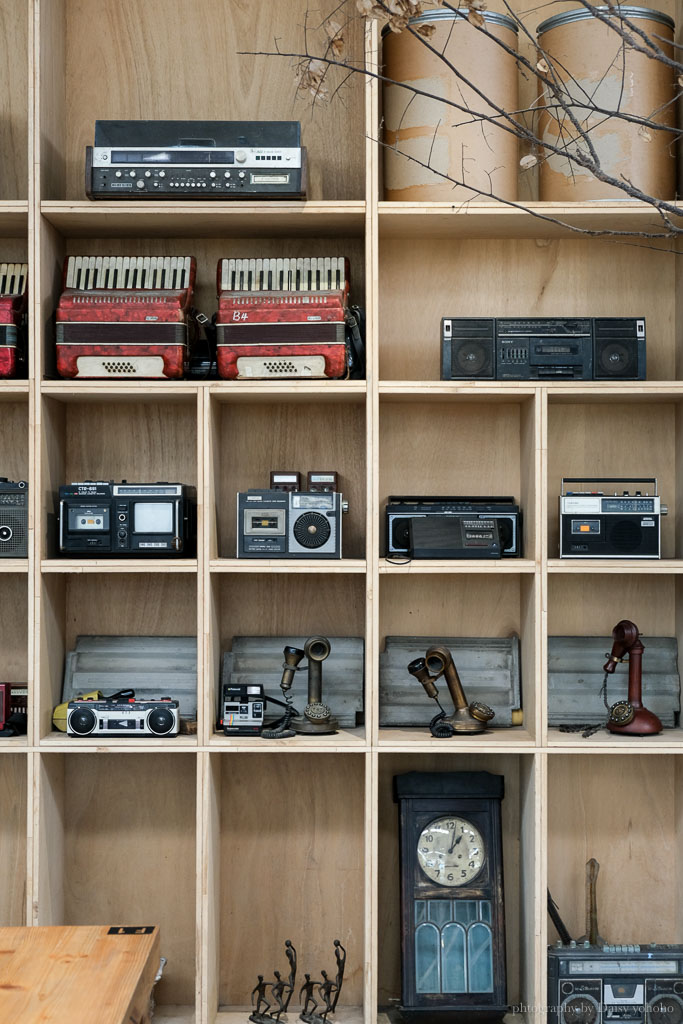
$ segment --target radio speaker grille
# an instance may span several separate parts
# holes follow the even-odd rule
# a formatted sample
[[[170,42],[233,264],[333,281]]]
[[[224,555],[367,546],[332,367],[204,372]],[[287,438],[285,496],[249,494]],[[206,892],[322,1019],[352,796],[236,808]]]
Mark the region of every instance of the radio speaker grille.
[[[298,517],[293,527],[293,533],[296,540],[302,547],[312,549],[318,548],[325,544],[331,535],[331,526],[326,517],[317,512],[307,512]]]
[[[595,338],[594,379],[639,379],[639,348],[636,328],[637,320],[629,319],[610,318],[595,321]]]
[[[25,557],[27,553],[27,518],[26,511],[4,510],[0,509],[0,557]]]
[[[485,319],[459,319],[452,320],[451,357],[451,377],[456,378],[476,378],[491,379],[495,378],[494,359],[494,330],[493,321]]]
[[[636,551],[641,547],[642,539],[642,533],[640,527],[637,522],[632,519],[618,519],[609,524],[607,531],[607,539],[610,546],[615,551],[620,553],[629,554]]]

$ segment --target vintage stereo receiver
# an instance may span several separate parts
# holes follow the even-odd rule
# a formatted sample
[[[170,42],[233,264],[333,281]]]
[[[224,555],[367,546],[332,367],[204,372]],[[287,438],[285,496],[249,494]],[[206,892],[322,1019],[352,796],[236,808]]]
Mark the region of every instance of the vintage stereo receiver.
[[[28,554],[28,484],[24,481],[14,482],[0,477],[0,558],[25,558]]]
[[[300,492],[252,489],[237,494],[237,558],[342,558],[342,513],[348,511],[340,493]]]
[[[28,266],[24,263],[0,263],[0,378],[10,378],[25,374],[26,368],[26,314],[28,298],[27,290]]]
[[[646,375],[646,348],[645,319],[632,317],[569,318],[442,318],[441,379],[554,380],[644,380]]]
[[[266,701],[263,684],[226,684],[223,690],[223,715],[221,723],[225,735],[260,735],[263,727]]]
[[[349,263],[343,256],[275,259],[221,259],[218,265],[218,313],[216,325],[217,363],[219,376],[229,379],[293,378],[340,378],[364,374],[364,352],[359,311],[348,309]]]
[[[558,942],[557,946],[548,948],[548,1024],[605,1024],[612,1021],[624,1021],[633,1024],[680,1024],[683,1020],[683,945],[633,944],[595,946],[587,942],[568,946]]]
[[[179,731],[179,702],[170,698],[154,699],[127,698],[123,700],[82,698],[70,701],[67,709],[66,730],[68,735],[81,737],[88,736],[138,735],[159,736],[176,736]]]
[[[563,478],[560,502],[560,558],[646,558],[657,559],[661,557],[661,517],[668,512],[657,493],[657,482],[655,478]],[[633,493],[620,489],[623,484],[639,487]]]
[[[522,512],[512,497],[433,497],[389,496],[386,508],[386,558],[475,558],[522,557]]]
[[[97,120],[95,124],[95,146],[86,148],[85,191],[89,199],[151,200],[297,199],[306,197],[306,150],[302,147],[300,122],[290,121]]]
[[[101,481],[84,481],[61,486],[59,490],[58,520],[59,526],[59,550],[61,554],[114,555],[145,557],[158,556],[192,556],[196,547],[196,521],[195,488],[177,483],[130,484]]]
[[[63,272],[63,289],[56,312],[56,358],[58,375],[68,378],[181,378],[187,370],[195,325],[191,312],[196,269],[195,258],[187,256],[130,257],[112,256],[69,256],[65,262]]]

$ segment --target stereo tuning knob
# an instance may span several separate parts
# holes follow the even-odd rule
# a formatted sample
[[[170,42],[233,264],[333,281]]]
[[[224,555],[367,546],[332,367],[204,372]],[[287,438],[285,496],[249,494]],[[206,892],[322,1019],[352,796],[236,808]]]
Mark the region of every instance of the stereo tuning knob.
[[[142,179],[138,179],[136,185],[138,189],[144,189],[145,187],[145,181]]]
[[[235,158],[238,163],[243,163],[246,161],[247,155],[244,150],[238,150],[235,154]]]

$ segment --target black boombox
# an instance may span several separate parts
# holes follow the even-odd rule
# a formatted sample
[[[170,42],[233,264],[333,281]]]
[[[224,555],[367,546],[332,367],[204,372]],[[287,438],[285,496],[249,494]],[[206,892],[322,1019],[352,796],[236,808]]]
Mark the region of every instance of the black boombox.
[[[59,490],[58,518],[59,530],[59,551],[63,554],[157,556],[192,556],[196,547],[196,511],[195,488],[177,483],[128,484],[125,480],[119,484],[109,481],[84,481],[61,486]]]
[[[522,512],[512,497],[431,497],[389,496],[386,508],[386,557],[431,558],[481,558],[522,557]]]
[[[83,698],[70,701],[67,708],[66,731],[68,735],[80,737],[91,736],[133,735],[174,736],[179,733],[179,702],[170,698],[150,699],[98,699]]]
[[[28,554],[28,486],[25,481],[13,482],[0,477],[0,557],[7,558],[25,558]]]
[[[286,491],[270,489],[252,489],[237,494],[237,558],[341,558],[342,513],[349,508],[339,492]]]
[[[593,1024],[605,1024],[609,1021],[625,1021],[634,1024],[679,1024],[683,1019],[683,945],[616,945],[592,946],[588,942],[573,946],[559,945],[548,948],[548,1024],[576,1024],[583,1021]]]
[[[645,319],[632,317],[578,318],[442,318],[441,379],[542,380],[644,380],[646,373],[646,350]]]
[[[669,512],[657,494],[657,480],[653,478],[563,478],[560,500],[560,558],[646,558],[657,559],[661,557],[661,517]],[[623,484],[639,485],[634,494],[616,489]],[[585,485],[599,485],[600,489],[585,490]],[[566,489],[577,484],[583,485],[581,490]]]

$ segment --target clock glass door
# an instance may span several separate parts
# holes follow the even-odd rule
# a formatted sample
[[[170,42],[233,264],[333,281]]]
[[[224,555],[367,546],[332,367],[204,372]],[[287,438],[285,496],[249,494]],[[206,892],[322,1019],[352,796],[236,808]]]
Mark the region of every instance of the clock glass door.
[[[416,981],[416,992],[423,994],[471,993],[491,993],[494,987],[493,946],[491,923],[491,904],[490,900],[441,898],[429,899],[414,900],[414,938]]]

